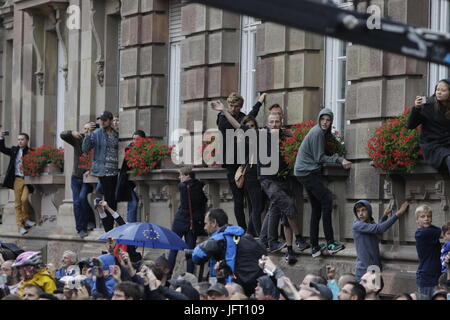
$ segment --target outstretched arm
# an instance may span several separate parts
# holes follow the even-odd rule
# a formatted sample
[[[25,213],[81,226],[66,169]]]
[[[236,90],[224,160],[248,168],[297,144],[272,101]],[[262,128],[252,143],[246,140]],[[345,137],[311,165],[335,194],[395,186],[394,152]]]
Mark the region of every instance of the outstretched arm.
[[[211,108],[214,110],[221,112],[225,115],[226,118],[235,129],[239,129],[241,126],[237,120],[227,111],[223,104],[219,101],[215,102],[211,102]]]

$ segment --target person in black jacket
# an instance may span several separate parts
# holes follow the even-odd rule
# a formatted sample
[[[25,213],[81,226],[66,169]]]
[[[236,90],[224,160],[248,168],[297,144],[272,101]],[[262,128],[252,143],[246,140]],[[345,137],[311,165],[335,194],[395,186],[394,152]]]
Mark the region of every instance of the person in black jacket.
[[[87,196],[92,190],[91,185],[83,182],[83,175],[87,170],[79,167],[79,160],[82,153],[82,145],[85,134],[92,132],[92,123],[87,123],[83,126],[82,133],[70,130],[61,132],[59,137],[74,148],[74,157],[71,181],[71,185],[73,201],[73,209],[76,225],[76,229],[80,237],[84,238],[88,235],[88,231],[94,229],[96,225],[94,213],[88,202]]]
[[[422,124],[420,135],[420,146],[424,153],[424,157],[426,162],[438,170],[446,166],[450,173],[450,78],[446,78],[438,82],[433,96],[423,101],[423,97],[416,96],[415,104],[408,119],[407,124],[407,129],[413,129]]]
[[[127,222],[130,223],[137,222],[137,212],[139,201],[138,197],[134,190],[136,186],[134,182],[129,180],[129,176],[128,172],[130,169],[125,159],[124,158],[122,165],[119,175],[118,180],[116,191],[116,201],[124,201],[128,202],[127,209]],[[140,130],[136,130],[133,135],[133,141],[125,148],[125,153],[130,149],[131,149],[138,139],[142,139],[146,137],[145,131]]]
[[[33,187],[25,184],[24,175],[22,169],[22,158],[29,152],[30,148],[28,147],[29,137],[27,133],[20,133],[18,136],[18,145],[7,148],[5,145],[4,132],[0,132],[0,151],[6,155],[10,156],[10,161],[3,184],[3,186],[14,190],[15,200],[15,207],[16,221],[20,234],[23,235],[27,233],[27,228],[32,228],[36,223],[30,220],[30,214],[31,208],[28,199],[29,193],[33,192]]]
[[[196,244],[197,236],[203,235],[204,231],[204,219],[206,208],[207,199],[203,191],[204,183],[194,178],[194,175],[190,167],[184,167],[179,170],[179,175],[180,183],[178,187],[180,194],[180,205],[175,216],[172,226],[172,230],[181,237],[183,237],[188,246],[188,249],[194,249]],[[174,268],[178,251],[176,250],[171,250],[168,259],[170,272],[167,279],[170,279]],[[190,273],[194,273],[194,265],[191,258],[186,260],[187,266],[186,271]]]
[[[232,146],[226,146],[226,134],[227,130],[236,130],[228,120],[224,113],[220,112],[217,117],[217,122],[218,128],[222,135],[224,143],[223,144],[223,166],[227,171],[227,177],[231,191],[232,191],[234,204],[234,211],[237,223],[241,227],[245,230],[247,229],[246,221],[244,211],[244,189],[237,188],[235,181],[235,174],[240,165],[237,160],[237,154],[236,137]],[[243,97],[235,93],[231,93],[227,99],[228,105],[228,112],[240,123],[246,115],[240,111],[242,108],[244,101]],[[262,94],[258,99],[257,103],[253,107],[249,115],[255,118],[257,117],[259,110],[266,97],[266,94]],[[230,164],[227,160],[227,148],[234,148],[234,157]]]

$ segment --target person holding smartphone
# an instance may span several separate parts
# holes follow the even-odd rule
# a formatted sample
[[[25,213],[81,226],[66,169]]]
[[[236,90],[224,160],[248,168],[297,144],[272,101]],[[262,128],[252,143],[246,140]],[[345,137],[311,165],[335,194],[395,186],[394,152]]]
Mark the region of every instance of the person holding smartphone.
[[[74,154],[73,167],[71,181],[71,185],[73,201],[73,209],[76,226],[76,230],[81,238],[88,236],[88,231],[94,229],[96,225],[94,213],[88,202],[87,197],[90,192],[92,192],[92,187],[88,184],[83,182],[83,176],[86,170],[79,167],[79,160],[82,153],[82,146],[85,135],[90,134],[93,130],[95,123],[91,122],[85,124],[80,132],[73,130],[64,131],[60,133],[60,138],[74,148]]]
[[[25,184],[25,179],[22,167],[22,158],[31,150],[28,145],[30,139],[28,134],[24,133],[19,133],[17,140],[17,146],[13,146],[10,148],[5,147],[5,141],[4,137],[7,132],[1,131],[0,134],[0,152],[10,157],[10,160],[3,184],[4,187],[14,190],[15,202],[15,207],[16,221],[19,233],[23,235],[27,233],[29,228],[33,227],[36,223],[30,220],[31,212],[30,204],[28,199],[29,194],[33,192],[33,186]]]
[[[416,98],[415,103],[407,122],[407,129],[414,129],[420,125],[422,126],[421,129],[419,142],[426,162],[437,170],[445,168],[450,172],[450,78],[439,80],[435,88],[435,93],[429,98],[418,96]]]

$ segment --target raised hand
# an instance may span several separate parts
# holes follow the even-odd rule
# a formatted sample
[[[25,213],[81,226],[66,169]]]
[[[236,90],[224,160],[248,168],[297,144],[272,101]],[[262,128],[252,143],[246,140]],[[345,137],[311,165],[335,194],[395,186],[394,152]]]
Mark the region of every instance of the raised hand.
[[[211,104],[210,104],[212,109],[220,112],[224,110],[225,110],[225,108],[221,101],[217,101],[215,102],[211,102]]]

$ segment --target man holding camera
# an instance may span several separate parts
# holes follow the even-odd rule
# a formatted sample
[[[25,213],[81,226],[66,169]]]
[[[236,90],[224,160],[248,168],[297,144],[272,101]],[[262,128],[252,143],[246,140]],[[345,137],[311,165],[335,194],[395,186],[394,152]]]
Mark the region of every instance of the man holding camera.
[[[85,135],[91,133],[93,127],[95,127],[95,123],[91,122],[92,123],[87,123],[83,126],[82,133],[70,130],[61,132],[60,136],[62,140],[74,147],[74,153],[73,168],[71,180],[71,186],[73,198],[73,208],[76,225],[76,229],[80,237],[84,238],[88,235],[88,231],[95,228],[95,218],[94,213],[88,202],[87,198],[88,194],[92,191],[92,187],[88,184],[83,182],[83,175],[86,170],[79,167],[79,160],[82,153],[82,145]]]
[[[82,149],[83,152],[88,152],[92,149],[94,149],[94,155],[92,165],[90,172],[91,175],[98,177],[104,192],[105,199],[113,210],[117,211],[117,202],[115,197],[115,193],[117,182],[118,170],[118,154],[119,134],[112,126],[114,116],[110,111],[105,111],[96,119],[101,121],[100,128],[96,129],[94,125],[91,127],[91,131],[96,130],[85,135],[83,142]],[[114,220],[108,211],[107,216],[103,221],[106,233],[107,232],[114,228]]]
[[[5,144],[4,136],[10,133],[1,131],[0,134],[0,152],[1,152],[10,157],[10,160],[3,184],[3,186],[14,190],[15,200],[15,208],[16,220],[20,235],[23,235],[27,233],[27,228],[32,228],[36,223],[30,220],[30,205],[28,199],[29,193],[33,192],[32,186],[25,185],[24,174],[22,170],[22,158],[29,152],[30,148],[28,147],[29,137],[27,133],[20,133],[18,136],[18,145],[7,148]]]

